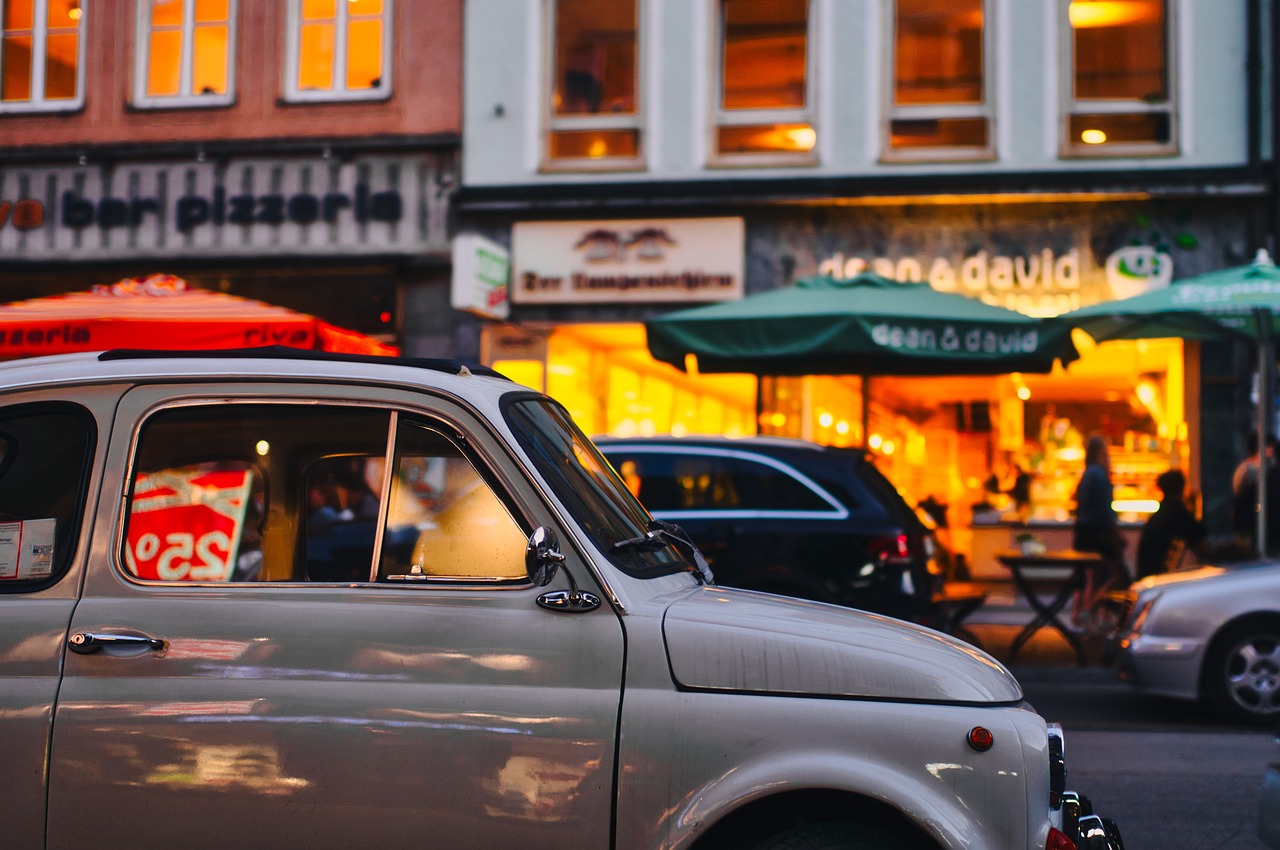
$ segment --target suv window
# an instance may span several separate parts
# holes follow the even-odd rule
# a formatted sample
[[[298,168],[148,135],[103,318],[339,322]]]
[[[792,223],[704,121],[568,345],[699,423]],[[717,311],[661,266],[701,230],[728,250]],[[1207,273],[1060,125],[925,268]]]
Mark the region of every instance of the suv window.
[[[388,411],[355,406],[246,403],[176,407],[155,414],[145,423],[137,444],[122,556],[126,572],[138,579],[183,582],[309,581],[314,582],[425,581],[435,578],[470,581],[526,581],[523,557],[527,536],[494,486],[448,434],[455,431]]]
[[[68,568],[76,544],[96,433],[91,416],[80,408],[69,405],[44,405],[9,410],[0,415],[0,590],[32,590],[56,581]]]
[[[665,512],[697,511],[810,512],[838,515],[844,512],[829,494],[822,493],[816,484],[803,480],[786,465],[766,459],[745,456],[740,453],[706,448],[647,451],[626,447],[607,447],[603,450],[641,502],[652,511]]]

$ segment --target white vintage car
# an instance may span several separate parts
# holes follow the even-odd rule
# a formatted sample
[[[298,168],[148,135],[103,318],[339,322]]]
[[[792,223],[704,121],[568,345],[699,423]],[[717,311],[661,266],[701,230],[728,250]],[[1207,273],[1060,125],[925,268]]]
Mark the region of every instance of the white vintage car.
[[[557,403],[494,375],[448,362],[343,358],[286,350],[214,353],[107,352],[0,364],[0,769],[5,791],[4,848],[346,847],[695,848],[937,848],[1055,850],[1120,847],[1118,831],[1066,788],[1063,736],[1026,705],[1017,681],[986,653],[939,633],[855,610],[715,586],[699,555],[676,528],[653,520]]]
[[[1142,692],[1188,700],[1206,700],[1223,718],[1244,723],[1273,723],[1280,719],[1280,561],[1258,561],[1224,566],[1212,566],[1148,577],[1134,584],[1129,591],[1131,613],[1116,638],[1116,665],[1120,676]]]

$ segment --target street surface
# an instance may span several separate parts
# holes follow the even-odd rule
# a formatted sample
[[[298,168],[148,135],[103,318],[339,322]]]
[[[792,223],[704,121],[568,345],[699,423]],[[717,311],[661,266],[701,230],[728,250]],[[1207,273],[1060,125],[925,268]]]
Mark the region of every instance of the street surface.
[[[1274,730],[1244,728],[1220,722],[1205,706],[1138,695],[1098,661],[1083,668],[1076,665],[1064,641],[1050,633],[1038,634],[1010,668],[1022,684],[1029,701],[1046,719],[1062,723],[1065,731],[1069,787],[1092,798],[1099,814],[1117,819],[1128,850],[1267,850],[1256,836],[1259,794],[1266,764],[1280,760],[1280,747],[1274,741]],[[987,625],[974,627],[987,650],[1003,661],[1016,627]]]

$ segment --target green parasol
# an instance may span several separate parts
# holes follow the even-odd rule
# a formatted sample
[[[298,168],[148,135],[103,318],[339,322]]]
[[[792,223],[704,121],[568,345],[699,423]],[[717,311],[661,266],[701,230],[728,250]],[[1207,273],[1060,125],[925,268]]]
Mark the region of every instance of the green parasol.
[[[956,294],[934,290],[926,283],[898,283],[869,272],[847,279],[818,276],[799,279],[795,285],[730,301],[661,315],[645,322],[649,349],[654,358],[684,369],[687,354],[696,355],[699,372],[731,372],[778,376],[823,375],[884,375],[907,376],[971,375],[1052,371],[1055,361],[1070,362],[1079,356],[1070,340],[1070,326],[1051,320],[1042,320]]]
[[[1258,445],[1265,450],[1271,427],[1268,421],[1272,366],[1275,361],[1273,341],[1280,315],[1280,272],[1265,250],[1260,250],[1252,263],[1187,278],[1160,289],[1127,298],[1088,306],[1058,317],[1063,322],[1083,330],[1098,341],[1168,337],[1196,340],[1246,339],[1256,343],[1258,355]],[[1259,485],[1257,545],[1260,556],[1267,552],[1266,516],[1268,510],[1266,488]]]

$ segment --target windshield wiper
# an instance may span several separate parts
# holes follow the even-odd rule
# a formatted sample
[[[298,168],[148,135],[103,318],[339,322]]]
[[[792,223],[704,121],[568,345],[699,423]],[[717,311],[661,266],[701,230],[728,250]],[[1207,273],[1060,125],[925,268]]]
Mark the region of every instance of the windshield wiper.
[[[714,577],[707,561],[698,548],[679,526],[662,520],[651,519],[648,531],[641,536],[619,540],[613,544],[614,550],[635,549],[641,551],[655,551],[673,544],[693,561],[694,567],[693,574],[700,584],[709,585],[714,584]]]

